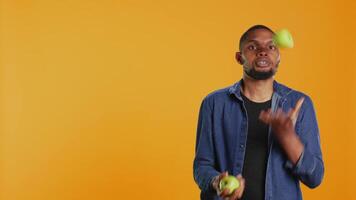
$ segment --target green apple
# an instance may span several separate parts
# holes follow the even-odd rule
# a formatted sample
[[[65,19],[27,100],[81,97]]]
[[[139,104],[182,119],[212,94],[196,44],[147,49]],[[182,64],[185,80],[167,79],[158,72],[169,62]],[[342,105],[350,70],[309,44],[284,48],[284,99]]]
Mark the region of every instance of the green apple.
[[[274,43],[279,47],[282,48],[292,48],[294,45],[293,39],[291,33],[286,29],[281,29],[276,32],[273,38]]]
[[[220,180],[219,187],[220,191],[222,191],[226,189],[229,189],[229,194],[232,194],[238,187],[239,189],[240,184],[238,180],[235,176],[229,175],[224,177]]]

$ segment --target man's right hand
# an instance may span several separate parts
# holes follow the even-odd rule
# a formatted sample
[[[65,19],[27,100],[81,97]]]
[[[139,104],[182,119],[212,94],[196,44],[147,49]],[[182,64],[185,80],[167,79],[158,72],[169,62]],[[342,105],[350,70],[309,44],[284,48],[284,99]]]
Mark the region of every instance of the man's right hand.
[[[226,176],[228,176],[228,172],[224,172],[219,175],[220,176],[215,177],[212,183],[213,187],[216,191],[219,197],[223,198],[225,200],[237,200],[241,199],[244,190],[245,184],[245,180],[240,174],[236,176],[240,184],[240,185],[233,193],[229,195],[229,191],[230,190],[226,189],[222,191],[219,188],[219,184],[222,178],[223,178]]]

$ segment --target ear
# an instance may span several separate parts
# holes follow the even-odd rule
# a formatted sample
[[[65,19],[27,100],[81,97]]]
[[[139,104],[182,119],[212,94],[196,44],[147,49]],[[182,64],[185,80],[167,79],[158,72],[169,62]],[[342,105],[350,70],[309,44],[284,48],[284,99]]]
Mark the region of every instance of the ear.
[[[237,52],[236,51],[235,58],[239,64],[243,65],[245,61],[241,53],[242,52]]]

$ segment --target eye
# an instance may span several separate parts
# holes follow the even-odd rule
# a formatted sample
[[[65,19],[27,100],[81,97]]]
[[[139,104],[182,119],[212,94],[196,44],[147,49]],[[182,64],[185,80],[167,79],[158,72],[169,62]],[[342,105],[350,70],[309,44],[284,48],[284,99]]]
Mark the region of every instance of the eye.
[[[276,48],[276,46],[274,45],[270,45],[269,48],[271,50],[275,50]]]
[[[254,45],[250,45],[246,48],[248,48],[248,50],[255,50],[256,48],[256,46]]]

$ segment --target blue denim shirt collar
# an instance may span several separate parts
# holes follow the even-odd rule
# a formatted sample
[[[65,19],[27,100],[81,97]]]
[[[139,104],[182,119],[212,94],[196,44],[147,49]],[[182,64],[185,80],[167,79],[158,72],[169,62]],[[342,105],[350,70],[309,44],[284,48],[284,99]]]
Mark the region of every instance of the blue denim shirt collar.
[[[287,94],[291,92],[291,89],[285,86],[280,84],[276,81],[274,79],[273,84],[274,92],[278,94],[281,98],[285,97]],[[229,92],[230,94],[234,94],[238,99],[241,99],[241,93],[240,91],[243,80],[244,79],[241,79],[229,88]]]

